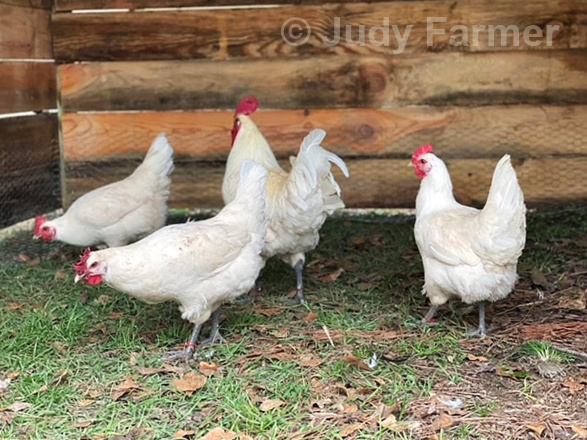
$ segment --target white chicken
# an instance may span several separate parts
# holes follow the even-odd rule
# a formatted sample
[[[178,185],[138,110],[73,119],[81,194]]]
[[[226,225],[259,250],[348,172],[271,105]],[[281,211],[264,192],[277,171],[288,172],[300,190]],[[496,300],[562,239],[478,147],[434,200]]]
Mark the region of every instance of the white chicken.
[[[240,181],[235,198],[214,217],[203,221],[169,225],[133,244],[91,252],[87,250],[75,267],[77,274],[75,281],[82,279],[90,285],[97,285],[103,281],[112,287],[148,303],[175,301],[179,303],[182,317],[195,325],[192,335],[183,354],[187,359],[192,356],[203,323],[215,312],[212,334],[209,343],[221,338],[218,331],[220,304],[230,302],[251,289],[264,263],[261,253],[267,226],[264,214],[267,171],[259,165],[248,160],[240,169]],[[176,357],[181,353],[174,353],[168,359]]]
[[[472,334],[485,335],[487,331],[485,323],[485,301],[493,302],[505,298],[512,290],[517,279],[517,262],[525,245],[526,227],[524,198],[508,154],[503,156],[495,168],[487,201],[482,210],[458,204],[453,195],[451,179],[444,162],[432,153],[434,147],[427,145],[419,148],[411,157],[417,176],[422,179],[416,202],[415,238],[423,261],[425,277],[423,293],[428,295],[432,306],[424,318],[425,322],[432,322],[438,307],[454,296],[469,304],[479,303],[479,327]]]
[[[316,247],[319,241],[319,231],[327,217],[336,210],[344,207],[340,189],[331,172],[331,163],[335,163],[348,178],[348,170],[343,160],[336,155],[325,150],[320,145],[327,134],[322,130],[314,130],[308,134],[302,142],[298,156],[290,159],[293,169],[288,173],[281,168],[267,141],[249,116],[258,109],[258,100],[254,97],[242,99],[236,110],[232,135],[232,148],[228,158],[222,188],[223,202],[228,203],[234,199],[238,182],[238,170],[244,160],[253,160],[262,165],[268,170],[266,211],[268,227],[263,256],[267,259],[275,255],[294,268],[297,276],[296,300],[303,303],[303,269],[305,261],[305,254]]]
[[[35,218],[34,238],[41,238],[47,242],[57,240],[76,246],[91,246],[102,244],[112,247],[125,245],[162,227],[165,223],[167,215],[167,201],[169,194],[170,180],[169,176],[173,169],[173,150],[164,133],[155,138],[143,161],[130,176],[124,179],[96,189],[83,195],[74,202],[63,216],[49,221],[43,216]]]

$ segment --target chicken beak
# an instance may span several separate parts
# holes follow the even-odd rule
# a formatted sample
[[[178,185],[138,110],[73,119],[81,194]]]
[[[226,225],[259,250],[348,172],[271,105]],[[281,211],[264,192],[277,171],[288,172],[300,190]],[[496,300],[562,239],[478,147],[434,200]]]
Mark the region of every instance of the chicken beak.
[[[85,274],[79,275],[81,274],[76,274],[75,278],[74,279],[74,283],[78,283],[81,280],[85,278]]]
[[[407,165],[411,167],[415,167],[415,164],[414,166],[413,162],[410,161]]]

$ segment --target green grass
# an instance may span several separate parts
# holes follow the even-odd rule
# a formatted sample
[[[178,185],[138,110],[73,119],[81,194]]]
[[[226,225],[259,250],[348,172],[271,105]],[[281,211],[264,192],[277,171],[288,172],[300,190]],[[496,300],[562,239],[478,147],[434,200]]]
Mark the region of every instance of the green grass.
[[[464,338],[465,323],[476,322],[476,310],[464,314],[461,303],[442,310],[436,328],[414,327],[429,307],[421,293],[422,267],[412,234],[413,220],[408,218],[384,222],[376,218],[366,222],[337,218],[326,223],[318,249],[309,257],[305,283],[308,306],[287,308],[275,316],[264,316],[258,310],[279,308],[284,295],[295,287],[294,271],[279,261],[270,261],[262,275],[263,298],[253,305],[226,306],[221,329],[228,343],[200,349],[190,368],[197,372],[199,360],[216,363],[220,369],[192,396],[173,387],[179,373],[141,374],[138,367],[162,368],[161,354],[182,346],[192,328],[182,320],[175,304],[146,305],[104,285],[96,288],[74,283],[71,263],[79,251],[67,246],[32,242],[28,233],[19,233],[0,242],[0,379],[12,378],[8,388],[0,391],[0,408],[6,408],[20,401],[31,405],[20,411],[0,411],[0,439],[106,439],[128,434],[128,438],[170,439],[177,430],[198,430],[198,438],[217,426],[258,439],[317,438],[339,439],[344,428],[360,422],[364,425],[346,438],[367,439],[418,439],[417,431],[395,431],[377,426],[377,412],[382,406],[391,407],[400,422],[412,423],[420,414],[414,407],[439,392],[439,386],[462,386],[470,381],[468,353],[487,354],[482,342]],[[528,284],[531,270],[536,266],[550,279],[558,279],[570,262],[577,265],[581,258],[558,252],[554,244],[587,236],[587,213],[580,209],[570,215],[564,212],[531,215],[528,222],[528,247],[520,263],[520,278]],[[439,438],[491,438],[469,423],[460,423],[439,433]],[[465,409],[479,417],[487,417],[500,408],[494,401],[467,400]],[[111,392],[129,376],[140,385],[115,402]],[[550,347],[527,344],[519,352],[526,354],[552,352]],[[377,368],[365,370],[348,359],[370,360],[376,355]],[[280,399],[284,404],[268,411],[262,411],[259,404],[268,399]],[[306,355],[322,362],[316,366],[300,366],[297,362]],[[346,270],[332,283],[323,278],[341,266]],[[20,253],[39,260],[38,264],[16,261]],[[328,339],[315,337],[326,329],[334,336],[332,345]],[[311,313],[317,314],[314,320],[303,320]],[[401,337],[385,338],[396,331]]]

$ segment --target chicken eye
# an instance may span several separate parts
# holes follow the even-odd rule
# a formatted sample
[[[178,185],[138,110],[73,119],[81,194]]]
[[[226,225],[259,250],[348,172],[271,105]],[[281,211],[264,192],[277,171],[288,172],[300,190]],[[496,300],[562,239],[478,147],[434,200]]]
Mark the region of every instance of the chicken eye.
[[[97,266],[98,262],[93,262],[90,266],[90,268],[93,268]]]
[[[49,227],[46,226],[42,227],[43,232],[44,231],[47,231],[49,229],[47,228]]]
[[[425,164],[426,162],[426,160],[424,159],[420,159],[420,163]]]

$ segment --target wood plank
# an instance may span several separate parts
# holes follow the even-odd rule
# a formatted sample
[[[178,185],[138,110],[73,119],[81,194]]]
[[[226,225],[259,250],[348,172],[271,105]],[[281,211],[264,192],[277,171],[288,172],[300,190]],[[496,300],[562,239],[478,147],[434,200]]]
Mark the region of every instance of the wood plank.
[[[61,207],[60,176],[59,172],[60,166],[58,160],[54,162],[36,167],[18,170],[7,173],[0,173],[0,228],[12,225],[16,223],[53,210]]]
[[[54,64],[50,63],[15,63],[5,62],[0,64],[0,113],[7,113],[29,111],[37,111],[57,108],[56,76],[56,69]]]
[[[347,161],[351,176],[348,180],[337,174],[337,181],[341,184],[346,207],[413,207],[419,186],[419,179],[415,176],[412,168],[406,166],[406,159],[367,159],[355,158]],[[587,202],[587,175],[584,171],[587,167],[587,156],[576,158],[542,158],[513,160],[528,207],[538,207],[561,204]],[[178,160],[172,178],[171,192],[169,204],[170,208],[217,208],[222,206],[221,185],[224,172],[224,162],[205,162]],[[456,196],[461,202],[481,207],[486,199],[493,171],[500,156],[484,159],[455,159],[446,161],[452,177]],[[67,173],[68,203],[92,189],[125,177],[139,164],[140,158],[134,160],[69,163]]]
[[[50,10],[52,9],[52,0],[0,0],[0,5],[18,6],[20,7],[41,9]]]
[[[42,166],[53,163],[59,162],[58,118],[56,114],[37,114],[39,115],[0,119],[0,174]]]
[[[555,48],[587,48],[587,2],[582,0],[517,2],[513,8],[511,0],[481,0],[475,1],[429,0],[416,2],[329,4],[318,6],[288,6],[260,9],[237,9],[193,10],[121,13],[55,14],[53,22],[55,56],[60,62],[114,60],[222,59],[243,57],[256,58],[309,55],[359,55],[388,54],[399,47],[395,32],[389,32],[389,42],[376,43],[383,38],[383,31],[374,34],[375,42],[357,45],[343,37],[339,45],[326,45],[323,40],[334,38],[336,18],[340,18],[340,27],[344,32],[348,24],[356,35],[350,35],[355,41],[359,33],[359,24],[368,27],[384,25],[386,18],[403,36],[407,25],[412,25],[405,47],[404,53],[518,50],[527,50],[531,47],[521,37],[518,46],[513,43],[512,32],[507,34],[506,44],[502,46],[499,31],[492,46],[487,30],[480,33],[477,43],[473,38],[473,25],[517,26],[523,30],[530,25],[542,26],[546,31],[546,25],[560,25],[561,29],[547,47],[545,31],[542,39],[533,40],[538,45],[531,50],[545,50]],[[294,46],[285,43],[282,37],[282,24],[291,17],[300,17],[306,20],[313,32],[305,44]],[[446,17],[447,21],[433,26],[446,32],[442,35],[435,35],[431,45],[427,44],[427,17]],[[461,46],[460,32],[449,31],[455,25],[465,26],[470,34],[466,47]]]
[[[359,3],[365,0],[55,0],[55,10],[61,12],[75,10],[123,9],[129,9],[134,10],[148,8],[208,7],[229,6],[244,6],[255,7],[269,5],[311,5],[329,3]],[[388,0],[369,0],[373,2],[390,1]],[[420,1],[418,0],[391,0],[394,1]]]
[[[574,104],[587,104],[587,49],[533,52],[425,54],[382,57],[327,57],[295,59],[208,61],[105,62],[61,65],[58,70],[64,111],[157,110],[234,109],[242,96],[255,93],[265,108],[295,109],[304,108],[391,108],[412,105],[480,105],[557,103]]]
[[[51,15],[51,11],[29,7],[23,7],[0,4],[0,60],[5,59],[52,59],[51,36],[50,21]]]
[[[477,108],[458,107],[438,108],[406,108],[386,110],[358,109],[330,110],[321,109],[304,111],[298,110],[260,111],[254,115],[254,120],[266,136],[278,156],[284,158],[297,153],[302,138],[313,128],[323,128],[329,133],[323,145],[343,156],[397,157],[408,158],[418,145],[433,143],[447,158],[478,157],[509,153],[520,157],[568,154],[584,154],[587,134],[587,106],[490,106]],[[85,161],[132,154],[144,154],[154,137],[161,132],[167,133],[177,155],[209,160],[222,160],[227,157],[230,147],[230,131],[233,121],[233,112],[162,112],[78,114],[65,113],[62,118],[64,154],[67,161]]]

